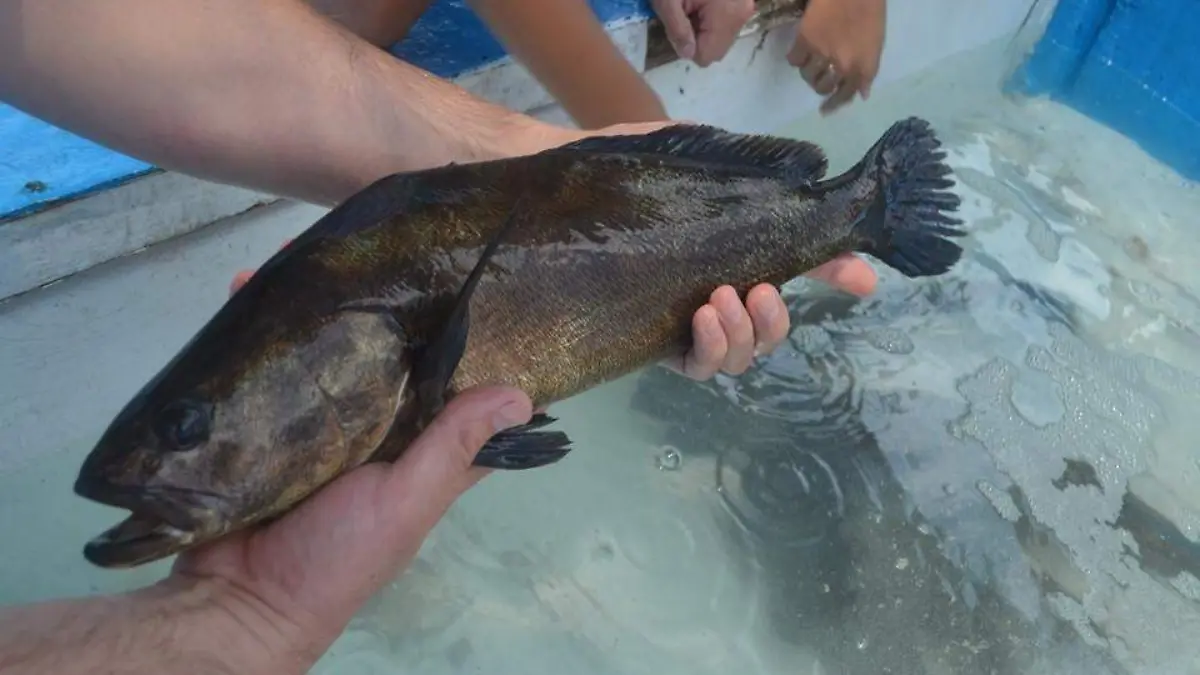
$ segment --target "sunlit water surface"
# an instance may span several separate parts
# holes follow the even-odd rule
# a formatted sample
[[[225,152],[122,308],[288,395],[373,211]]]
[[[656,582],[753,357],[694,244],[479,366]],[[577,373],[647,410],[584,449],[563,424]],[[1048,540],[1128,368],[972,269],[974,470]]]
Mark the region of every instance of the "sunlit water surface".
[[[828,119],[806,118],[781,132],[823,144],[836,171],[850,165],[897,118],[918,113],[935,123],[949,150],[971,232],[964,261],[945,277],[911,281],[882,266],[878,293],[861,302],[800,281],[787,287],[795,328],[787,344],[743,377],[695,385],[656,367],[555,407],[578,450],[562,463],[536,472],[493,475],[464,497],[434,532],[413,567],[370,602],[315,670],[320,673],[689,673],[930,673],[1200,673],[1200,453],[1189,439],[1200,438],[1200,301],[1200,252],[1193,243],[1200,196],[1122,137],[1052,103],[1006,101],[997,91],[1004,45],[996,45],[873,93],[871,101]],[[133,585],[163,573],[155,566],[114,579],[82,565],[77,546],[113,518],[63,497],[86,444],[60,462],[23,466],[0,476],[0,534],[8,543],[28,537],[29,547],[5,548],[1,601]]]

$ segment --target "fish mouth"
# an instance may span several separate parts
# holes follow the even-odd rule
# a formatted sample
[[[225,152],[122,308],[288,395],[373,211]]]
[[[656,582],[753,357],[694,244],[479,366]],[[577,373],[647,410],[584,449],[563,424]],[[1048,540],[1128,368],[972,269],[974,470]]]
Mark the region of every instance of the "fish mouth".
[[[88,541],[83,548],[83,555],[91,564],[106,568],[127,568],[159,560],[182,550],[197,541],[202,522],[196,513],[211,510],[205,502],[211,503],[212,495],[187,489],[164,486],[126,486],[81,478],[75,485],[75,493],[94,502],[129,510],[132,515]]]

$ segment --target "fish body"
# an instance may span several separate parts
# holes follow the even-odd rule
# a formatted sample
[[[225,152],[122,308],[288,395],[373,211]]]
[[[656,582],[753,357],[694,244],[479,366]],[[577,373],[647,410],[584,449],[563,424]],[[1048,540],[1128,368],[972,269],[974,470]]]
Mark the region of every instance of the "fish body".
[[[102,567],[132,566],[155,560],[281,515],[334,478],[366,462],[395,460],[455,393],[479,384],[512,384],[542,408],[690,347],[692,316],[718,285],[731,284],[743,293],[759,283],[781,284],[848,251],[867,252],[910,277],[944,274],[962,255],[956,198],[939,143],[927,122],[913,118],[896,123],[847,173],[825,180],[826,156],[811,142],[727,133],[710,127],[673,127],[643,135],[593,138],[525,157],[386,176],[339,205],[270,259],[117,415],[82,466],[74,490],[83,497],[133,511],[129,519],[86,544],[84,557]],[[554,420],[540,413],[526,426],[499,433],[478,453],[477,466],[523,470],[554,463],[571,449],[565,433],[543,429]]]

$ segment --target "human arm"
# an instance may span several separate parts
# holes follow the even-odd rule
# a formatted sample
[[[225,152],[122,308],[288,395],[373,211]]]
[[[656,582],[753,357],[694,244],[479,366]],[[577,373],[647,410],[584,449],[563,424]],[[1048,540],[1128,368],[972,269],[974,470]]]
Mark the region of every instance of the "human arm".
[[[497,430],[527,421],[532,413],[529,399],[517,390],[505,388],[471,389],[453,399],[396,464],[369,464],[342,476],[287,515],[262,529],[238,533],[178,557],[170,576],[152,587],[128,593],[0,609],[0,675],[70,675],[154,673],[222,675],[298,675],[307,671],[339,635],[364,602],[408,566],[430,531],[457,498],[487,473],[470,465],[477,451]]]
[[[152,586],[125,593],[49,601],[23,606],[0,608],[0,675],[68,675],[168,673],[175,675],[242,675],[303,673],[325,647],[297,627],[277,617],[251,592],[219,577],[189,577],[173,575]]]
[[[31,114],[117,150],[171,170],[329,206],[376,179],[394,171],[535,152],[571,140],[571,133],[486,101],[375,48],[297,0],[209,0],[130,0],[120,3],[63,0],[0,0],[0,98]]]
[[[659,97],[617,48],[585,0],[470,0],[470,4],[510,53],[528,69],[559,102],[581,127],[594,129],[621,123],[668,120],[667,113]]]
[[[34,115],[110,147],[171,170],[329,206],[391,172],[533,153],[568,142],[590,133],[554,126],[484,101],[369,44],[298,0],[208,0],[127,0],[121,3],[87,3],[68,0],[0,0],[0,98]],[[695,315],[696,346],[681,365],[687,374],[703,379],[722,369],[737,373],[749,364],[757,342],[766,351],[781,341],[789,326],[786,311],[774,288],[757,290],[744,306],[728,286]],[[814,270],[813,275],[855,293],[870,293],[876,275],[864,261],[848,256]],[[653,125],[612,126],[593,133],[645,132]]]
[[[797,26],[795,40],[787,58],[790,64],[800,69],[802,77],[819,94],[827,97],[820,107],[822,114],[829,114],[852,101],[856,94],[868,99],[871,86],[878,72],[886,34],[886,0],[809,0]]]
[[[663,23],[667,38],[679,56],[692,61],[701,67],[706,67],[723,59],[747,22],[753,17],[755,9],[754,0],[651,0],[656,14]]]

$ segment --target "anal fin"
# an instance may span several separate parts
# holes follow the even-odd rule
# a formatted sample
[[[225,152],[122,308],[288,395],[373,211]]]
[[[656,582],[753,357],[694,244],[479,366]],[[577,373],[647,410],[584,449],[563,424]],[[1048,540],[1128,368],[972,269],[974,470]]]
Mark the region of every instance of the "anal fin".
[[[473,464],[480,467],[507,470],[522,470],[543,467],[559,461],[571,451],[571,442],[566,433],[559,431],[537,431],[557,420],[543,413],[538,413],[526,424],[499,432],[490,439],[477,454]]]

